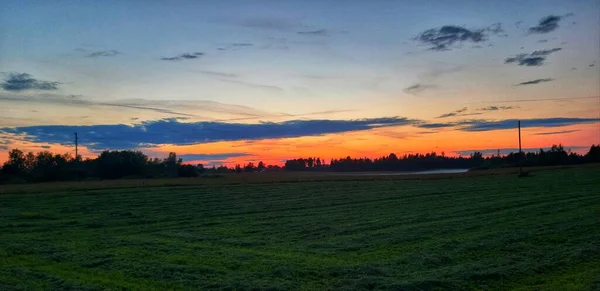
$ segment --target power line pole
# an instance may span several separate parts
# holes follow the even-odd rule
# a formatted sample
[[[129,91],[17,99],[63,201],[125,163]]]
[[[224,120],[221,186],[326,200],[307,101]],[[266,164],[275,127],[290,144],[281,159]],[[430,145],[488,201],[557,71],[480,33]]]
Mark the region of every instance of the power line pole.
[[[520,120],[518,120],[518,131],[519,149],[519,157],[518,161],[519,165],[519,176],[521,176],[523,175],[522,168],[522,161],[521,163],[522,158],[522,154],[521,139],[521,127]]]
[[[78,136],[77,132],[74,133],[75,139],[75,154],[76,154],[75,158],[76,162],[78,159]]]

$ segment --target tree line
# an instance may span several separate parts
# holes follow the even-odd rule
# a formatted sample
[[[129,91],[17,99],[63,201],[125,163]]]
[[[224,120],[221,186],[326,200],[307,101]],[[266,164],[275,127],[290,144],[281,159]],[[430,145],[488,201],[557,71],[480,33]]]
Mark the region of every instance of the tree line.
[[[328,165],[324,159],[311,157],[287,160],[284,166],[268,165],[261,161],[256,164],[252,162],[242,165],[238,164],[232,167],[222,166],[205,167],[201,164],[195,165],[186,164],[174,153],[170,153],[165,159],[151,158],[140,151],[125,150],[104,151],[94,158],[75,157],[69,154],[55,154],[48,151],[25,153],[18,149],[10,150],[8,159],[0,169],[0,183],[62,181],[96,179],[193,177],[226,173],[277,171],[285,170],[290,171],[416,171],[440,169],[486,169],[499,167],[564,165],[600,162],[600,145],[592,145],[587,154],[581,155],[564,149],[562,145],[554,145],[548,150],[541,149],[537,152],[500,154],[485,157],[481,152],[475,152],[468,156],[447,156],[443,153],[411,154],[399,156],[393,153],[379,158],[353,158],[331,159]]]

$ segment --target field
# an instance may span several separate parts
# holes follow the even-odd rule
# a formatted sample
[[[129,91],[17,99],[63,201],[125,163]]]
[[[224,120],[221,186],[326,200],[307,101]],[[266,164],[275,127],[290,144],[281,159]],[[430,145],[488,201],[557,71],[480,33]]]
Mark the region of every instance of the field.
[[[228,179],[180,180],[173,182],[111,182],[2,186],[0,198],[0,290],[89,290],[120,289],[156,290],[175,289],[200,290],[405,290],[467,289],[568,290],[600,290],[600,168],[595,166],[534,172],[531,177],[519,178],[512,174],[443,176],[438,179],[375,178],[331,179],[283,179],[248,183]]]

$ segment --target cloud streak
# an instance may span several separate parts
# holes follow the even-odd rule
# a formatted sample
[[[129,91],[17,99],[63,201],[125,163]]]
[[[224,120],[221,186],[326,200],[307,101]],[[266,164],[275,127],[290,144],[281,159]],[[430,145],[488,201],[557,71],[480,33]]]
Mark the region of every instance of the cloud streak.
[[[120,54],[121,53],[115,50],[106,50],[104,51],[97,51],[86,54],[85,57],[91,58],[102,57],[112,57],[116,56]]]
[[[417,84],[410,86],[404,89],[403,91],[408,94],[414,95],[418,95],[418,94],[423,92],[423,91],[435,88],[437,87],[435,85],[423,84],[417,83]]]
[[[520,107],[508,106],[490,106],[486,107],[477,109],[479,111],[492,111],[509,110],[518,108]]]
[[[529,81],[522,82],[515,85],[516,86],[532,85],[537,84],[554,81],[554,79],[552,78],[546,78],[544,79],[537,79]]]
[[[57,90],[60,83],[59,82],[36,80],[32,75],[25,73],[9,73],[8,75],[0,85],[5,91],[11,91],[16,92],[29,90],[33,90],[48,91]]]
[[[199,58],[201,56],[205,55],[204,53],[200,52],[196,52],[192,53],[184,53],[177,56],[171,57],[162,57],[161,60],[168,61],[173,61],[190,60]]]
[[[458,115],[463,112],[467,111],[467,107],[464,107],[464,108],[450,112],[450,113],[443,114],[435,118],[439,119],[442,118],[454,117]]]
[[[534,51],[533,53],[527,54],[518,54],[514,57],[510,57],[505,60],[504,64],[516,63],[521,66],[539,66],[543,65],[545,60],[546,60],[547,56],[555,52],[562,50],[562,48],[552,48],[554,49]]]
[[[581,131],[579,130],[563,130],[565,131],[560,131],[546,132],[536,133],[532,135],[551,135],[562,134],[566,134]]]

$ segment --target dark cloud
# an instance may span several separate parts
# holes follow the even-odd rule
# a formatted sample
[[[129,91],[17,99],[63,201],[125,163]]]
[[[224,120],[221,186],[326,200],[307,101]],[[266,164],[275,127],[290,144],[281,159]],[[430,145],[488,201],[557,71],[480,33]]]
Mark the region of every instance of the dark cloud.
[[[505,110],[509,110],[518,108],[520,107],[506,106],[487,106],[489,107],[481,108],[480,108],[476,110],[483,111],[494,111]]]
[[[554,49],[534,51],[533,53],[527,54],[518,54],[514,57],[510,57],[505,60],[504,64],[512,63],[516,63],[521,66],[539,66],[543,65],[544,61],[545,61],[547,56],[553,53],[561,50],[563,48],[552,48]]]
[[[533,135],[547,135],[564,134],[571,133],[581,131],[579,130],[565,130],[563,131],[546,132],[536,133]]]
[[[201,52],[195,52],[193,53],[184,53],[177,56],[171,57],[162,57],[161,60],[170,61],[178,61],[183,60],[196,59],[205,54]]]
[[[507,120],[494,121],[484,120],[468,120],[455,122],[439,123],[423,123],[425,122],[415,123],[415,126],[422,128],[426,128],[430,129],[437,128],[455,128],[464,131],[485,131],[509,129],[516,129],[518,120],[516,119],[509,119]],[[558,117],[554,118],[523,119],[521,119],[521,128],[546,127],[557,127],[580,124],[593,123],[600,122],[600,118],[569,118]]]
[[[304,35],[324,36],[330,35],[329,34],[329,32],[325,29],[318,29],[320,30],[304,31],[297,32],[297,34]]]
[[[528,29],[529,33],[536,34],[543,34],[548,33],[555,30],[559,27],[559,22],[566,17],[571,15],[573,14],[568,14],[564,16],[562,16],[550,15],[543,18],[539,21],[537,26],[531,27]]]
[[[545,43],[549,41],[546,39],[542,39],[537,41],[539,43]]]
[[[175,144],[179,145],[214,142],[219,141],[254,140],[273,138],[283,138],[309,136],[356,131],[411,124],[416,121],[398,117],[351,120],[294,120],[277,123],[265,122],[254,124],[250,124],[215,122],[206,122],[184,123],[174,119],[167,119],[143,122],[131,126],[122,124],[110,125],[84,125],[78,126],[54,125],[31,126],[11,128],[0,128],[0,133],[25,135],[27,141],[71,145],[73,132],[79,132],[80,143],[94,150],[113,149],[128,149],[165,144]]]
[[[224,160],[235,157],[240,157],[251,156],[247,153],[223,153],[219,154],[182,154],[177,156],[182,159],[184,161],[205,161],[220,160]]]
[[[420,84],[416,84],[406,88],[403,90],[405,93],[415,95],[429,89],[431,89],[437,87],[434,85]]]
[[[454,117],[458,115],[463,112],[467,111],[467,107],[465,107],[458,110],[453,111],[445,114],[439,115],[441,116],[436,117],[437,119],[450,117]]]
[[[53,90],[57,90],[60,83],[58,82],[44,81],[38,80],[34,78],[29,74],[25,73],[8,73],[7,77],[4,80],[0,85],[4,90],[9,91],[13,91],[38,90],[46,91]]]
[[[452,25],[447,25],[437,28],[430,29],[423,32],[413,39],[424,45],[428,46],[429,50],[438,51],[443,51],[450,50],[458,45],[466,42],[477,43],[481,43],[487,41],[490,35],[503,33],[503,30],[499,23],[486,28],[476,29],[468,29],[463,27]]]
[[[593,63],[588,65],[590,66],[588,67],[594,67],[596,65]]]
[[[89,53],[84,56],[92,58],[99,57],[111,57],[116,56],[120,54],[121,53],[115,50],[106,50],[104,51],[97,51]]]
[[[554,81],[554,79],[552,78],[547,78],[543,79],[539,79],[528,81],[522,82],[518,84],[514,85],[517,86],[532,85],[541,83]]]

